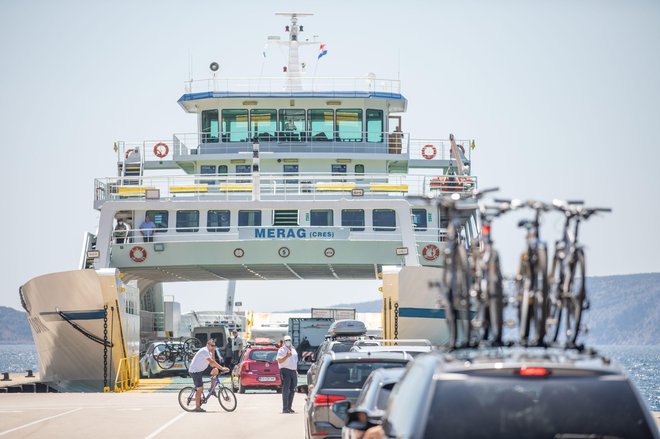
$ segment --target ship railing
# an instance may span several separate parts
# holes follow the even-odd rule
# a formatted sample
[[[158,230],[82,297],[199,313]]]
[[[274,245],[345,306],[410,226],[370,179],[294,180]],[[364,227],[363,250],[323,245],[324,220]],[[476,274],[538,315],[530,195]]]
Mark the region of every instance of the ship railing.
[[[139,355],[134,355],[129,357],[120,359],[115,379],[114,392],[124,392],[135,388],[139,383]]]
[[[325,97],[351,97],[346,93],[352,93],[357,97],[363,97],[361,92],[401,94],[401,85],[400,80],[377,78],[373,74],[360,77],[308,77],[304,76],[290,77],[286,76],[278,77],[216,77],[204,79],[185,81],[185,93],[212,92],[223,92],[232,93],[245,98],[252,93],[278,93],[289,94],[293,91],[298,92],[323,92]]]
[[[457,176],[448,171],[445,175],[431,176],[427,175],[316,173],[260,173],[255,183],[255,174],[223,174],[219,175],[201,174],[174,176],[148,176],[111,177],[94,180],[96,207],[109,200],[142,200],[153,197],[154,192],[158,199],[192,198],[203,199],[252,199],[253,193],[258,188],[260,197],[264,199],[324,199],[351,196],[362,196],[374,198],[403,197],[408,195],[425,196],[434,196],[457,192],[465,192],[477,188],[477,178],[473,176]]]
[[[157,224],[151,243],[156,244],[189,243],[227,241],[251,241],[317,239],[339,241],[343,240],[356,241],[400,241],[403,232],[402,228],[396,225],[382,225],[366,224],[338,226],[278,225],[248,226],[239,226],[228,224],[210,224],[204,220],[197,225],[189,226],[169,227],[163,224]],[[413,225],[416,240],[420,242],[445,242],[447,234],[446,228]],[[129,236],[120,243],[112,242],[119,245],[143,243],[143,238],[141,234],[145,229],[136,228],[130,230]],[[154,320],[141,324],[141,331],[146,332],[162,330],[162,326]],[[145,312],[141,310],[141,316],[145,318]],[[155,229],[147,229],[153,232]]]
[[[410,139],[408,146],[410,152],[409,157],[410,160],[456,160],[451,147],[451,143],[449,139]],[[471,153],[474,146],[474,141],[468,140],[456,140],[457,150],[460,158],[465,165],[469,165],[471,158]]]

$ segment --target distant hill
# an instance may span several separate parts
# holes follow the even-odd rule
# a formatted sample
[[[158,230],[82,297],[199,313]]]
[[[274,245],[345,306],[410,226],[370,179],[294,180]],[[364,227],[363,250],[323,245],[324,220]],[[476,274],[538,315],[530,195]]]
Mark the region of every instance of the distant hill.
[[[580,339],[591,345],[608,344],[651,345],[660,343],[660,273],[651,273],[587,278],[587,285],[591,306],[585,315],[584,322],[589,329],[585,337]],[[0,306],[0,344],[14,344],[33,343],[31,332],[25,313],[8,307]],[[354,308],[359,312],[380,312],[382,303],[377,301],[333,305],[332,308]],[[308,308],[286,311],[292,313],[308,313],[312,311]]]
[[[587,278],[587,289],[591,306],[584,316],[583,322],[588,329],[586,335],[580,339],[590,345],[625,344],[636,345],[649,345],[660,344],[660,277],[660,273],[623,275]],[[366,302],[334,305],[327,308],[356,308],[357,312],[380,312],[382,304],[380,300]],[[290,312],[311,312],[310,308]]]
[[[0,306],[0,344],[29,344],[34,343],[30,327],[27,320],[27,313],[8,307]]]

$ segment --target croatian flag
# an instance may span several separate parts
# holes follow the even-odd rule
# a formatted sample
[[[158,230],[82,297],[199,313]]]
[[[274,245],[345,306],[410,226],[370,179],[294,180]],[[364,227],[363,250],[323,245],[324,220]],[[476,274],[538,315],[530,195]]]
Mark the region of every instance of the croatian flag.
[[[319,53],[317,59],[317,60],[326,55],[327,55],[327,49],[325,44],[321,44],[319,48]]]

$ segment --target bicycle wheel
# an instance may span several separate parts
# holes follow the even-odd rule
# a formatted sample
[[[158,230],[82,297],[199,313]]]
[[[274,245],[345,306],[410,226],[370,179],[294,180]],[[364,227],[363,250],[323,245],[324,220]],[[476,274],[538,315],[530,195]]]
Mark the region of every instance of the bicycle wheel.
[[[494,345],[498,346],[502,345],[503,325],[503,309],[504,305],[503,288],[503,283],[498,252],[491,249],[491,255],[488,261],[487,270],[486,288],[489,314],[489,331],[492,335],[492,340]]]
[[[186,339],[183,343],[183,350],[188,353],[188,352],[192,352],[194,354],[201,347],[201,343],[197,338],[191,337]]]
[[[157,353],[154,350],[154,357],[158,364],[162,369],[170,369],[174,365],[176,357],[176,352],[171,351],[169,348],[165,348],[165,349]]]
[[[223,385],[221,385],[217,390],[217,396],[220,404],[223,409],[229,412],[231,412],[235,410],[237,406],[237,399],[233,391],[229,388]]]
[[[447,270],[448,276],[446,285],[447,287],[447,295],[446,300],[448,305],[446,314],[448,322],[450,325],[450,347],[465,346],[470,344],[471,328],[472,324],[471,319],[469,295],[469,282],[467,270],[467,255],[464,247],[457,245],[450,256],[451,264],[451,269]]]
[[[580,327],[583,308],[586,297],[585,276],[585,257],[582,249],[578,248],[569,269],[569,273],[566,279],[564,291],[567,293],[564,296],[565,308],[566,334],[568,346],[575,346]]]
[[[547,309],[548,305],[548,288],[547,265],[547,253],[544,247],[539,246],[535,252],[535,266],[533,282],[533,299],[532,314],[534,333],[534,337],[531,342],[536,345],[543,345],[546,332],[546,321],[548,313]]]
[[[561,324],[563,301],[564,271],[563,260],[558,254],[554,254],[553,260],[549,277],[551,283],[548,298],[548,318],[546,322],[546,331],[551,342],[556,342],[559,335]]]
[[[188,369],[192,360],[194,357],[195,353],[191,351],[184,350],[181,353],[182,358],[186,369]]]
[[[527,344],[530,331],[530,319],[532,303],[532,299],[530,297],[530,292],[531,276],[529,263],[527,253],[524,253],[521,259],[515,286],[516,290],[516,296],[518,300],[519,309],[518,312],[518,319],[521,344]]]
[[[188,386],[181,389],[178,395],[178,401],[180,405],[184,410],[189,412],[195,410],[195,390],[192,386]]]

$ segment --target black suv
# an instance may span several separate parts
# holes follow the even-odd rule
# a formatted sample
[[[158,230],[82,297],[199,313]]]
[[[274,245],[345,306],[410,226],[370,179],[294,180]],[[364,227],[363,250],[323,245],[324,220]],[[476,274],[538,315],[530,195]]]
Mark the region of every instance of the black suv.
[[[418,356],[394,389],[382,425],[386,437],[393,438],[540,438],[660,438],[656,424],[640,395],[622,370],[608,359],[593,352],[583,352],[537,348],[533,349],[510,348],[490,351],[463,350],[450,354],[434,353]]]
[[[309,439],[321,436],[326,438],[335,437],[340,437],[346,411],[346,407],[332,406],[337,402],[346,400],[351,403],[355,402],[368,376],[375,370],[383,368],[399,368],[404,366],[413,359],[408,353],[398,352],[354,353],[331,353],[325,355],[320,364],[317,382],[309,388],[304,410],[305,422],[305,437]]]

